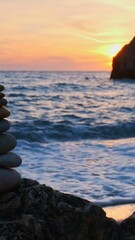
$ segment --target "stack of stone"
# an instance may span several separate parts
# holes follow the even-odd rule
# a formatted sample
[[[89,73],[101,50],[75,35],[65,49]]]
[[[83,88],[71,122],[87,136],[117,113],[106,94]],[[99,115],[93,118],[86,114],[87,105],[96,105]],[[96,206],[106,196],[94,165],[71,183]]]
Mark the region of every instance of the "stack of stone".
[[[0,193],[2,193],[10,191],[19,184],[21,180],[21,176],[20,175],[16,170],[12,169],[21,165],[22,159],[16,154],[10,151],[15,148],[17,143],[16,140],[16,138],[12,135],[6,132],[10,128],[10,124],[8,120],[4,119],[10,116],[10,111],[5,107],[7,104],[7,100],[4,98],[5,96],[4,92],[3,94],[4,86],[0,85]]]

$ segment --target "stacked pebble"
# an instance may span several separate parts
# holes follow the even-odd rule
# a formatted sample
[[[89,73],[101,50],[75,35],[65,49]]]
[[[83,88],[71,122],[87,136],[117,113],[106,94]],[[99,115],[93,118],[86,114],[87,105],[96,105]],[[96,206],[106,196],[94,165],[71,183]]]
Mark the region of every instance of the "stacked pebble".
[[[16,154],[10,151],[16,147],[17,141],[16,143],[16,138],[12,135],[6,132],[10,127],[10,122],[4,118],[6,118],[9,117],[10,113],[8,109],[5,106],[7,105],[7,101],[5,98],[5,94],[3,93],[4,87],[5,86],[0,85],[0,193],[8,192],[19,184],[21,180],[21,178],[20,174],[15,170],[11,168],[17,167],[22,164],[22,159]]]

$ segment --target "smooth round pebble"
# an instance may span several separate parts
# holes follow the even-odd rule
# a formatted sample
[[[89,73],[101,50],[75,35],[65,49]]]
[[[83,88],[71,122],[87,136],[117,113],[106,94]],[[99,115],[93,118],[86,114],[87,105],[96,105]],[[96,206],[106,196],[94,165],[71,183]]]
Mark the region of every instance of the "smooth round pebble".
[[[3,85],[0,85],[0,91],[3,91],[5,89]]]
[[[5,94],[1,92],[0,93],[0,99],[5,97]]]
[[[7,101],[5,98],[1,98],[3,99],[0,99],[0,108],[2,106],[6,106],[8,102]]]
[[[10,128],[10,122],[8,120],[2,119],[0,121],[0,134],[6,131]]]
[[[21,175],[16,171],[12,169],[8,169],[0,168],[0,193],[3,193],[11,191],[13,188],[20,184],[21,180]]]
[[[0,154],[4,154],[10,151],[16,147],[17,143],[16,138],[12,135],[8,133],[2,133],[0,136]]]
[[[4,107],[0,107],[0,119],[1,119],[9,117],[10,113],[8,109]]]
[[[6,154],[0,154],[0,167],[12,168],[20,166],[22,162],[22,160],[20,156],[14,153],[10,152]]]

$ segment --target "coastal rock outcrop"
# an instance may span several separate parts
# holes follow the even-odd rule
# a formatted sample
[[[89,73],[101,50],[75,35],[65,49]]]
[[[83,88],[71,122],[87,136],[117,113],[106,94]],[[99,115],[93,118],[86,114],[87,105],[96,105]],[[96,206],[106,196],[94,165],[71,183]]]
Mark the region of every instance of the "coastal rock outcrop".
[[[112,70],[110,78],[113,79],[135,79],[135,37],[134,37],[131,42],[123,47],[116,55],[113,59],[112,68]]]
[[[132,217],[126,220],[121,223],[117,223],[114,219],[106,217],[106,214],[101,207],[91,202],[69,194],[65,194],[55,190],[43,184],[40,184],[36,181],[29,179],[23,178],[19,186],[18,186],[11,191],[7,193],[0,194],[0,239],[9,240],[80,240],[124,240],[135,239],[135,219]]]

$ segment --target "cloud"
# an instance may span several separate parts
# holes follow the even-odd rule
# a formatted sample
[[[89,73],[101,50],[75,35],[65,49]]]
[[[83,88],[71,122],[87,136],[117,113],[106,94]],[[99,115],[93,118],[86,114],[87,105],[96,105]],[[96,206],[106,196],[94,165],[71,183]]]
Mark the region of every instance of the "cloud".
[[[0,47],[1,59],[7,60],[7,66],[11,65],[11,61],[19,68],[27,67],[32,68],[45,68],[50,70],[60,68],[66,69],[73,68],[77,70],[78,66],[85,69],[85,63],[88,68],[88,63],[89,61],[91,66],[95,66],[99,67],[99,60],[103,65],[103,59],[98,55],[96,55],[96,61],[94,57],[96,50],[101,45],[126,42],[133,38],[134,30],[134,12],[135,7],[134,0],[65,0],[67,1],[59,0],[22,0],[0,0],[0,28],[1,34]],[[88,62],[85,59],[88,57]]]
[[[95,38],[91,36],[85,34],[73,33],[72,34],[74,35],[81,38],[87,39],[91,41],[93,41],[99,43],[106,43],[106,42],[101,40],[97,38]]]

